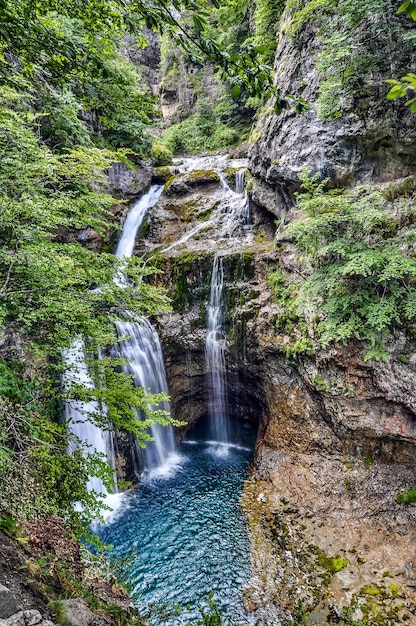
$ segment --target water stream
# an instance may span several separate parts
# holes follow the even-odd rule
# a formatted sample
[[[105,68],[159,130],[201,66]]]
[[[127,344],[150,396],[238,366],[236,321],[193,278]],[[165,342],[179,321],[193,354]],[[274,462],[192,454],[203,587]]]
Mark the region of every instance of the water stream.
[[[109,459],[114,468],[114,457],[111,432],[103,430],[94,424],[93,415],[98,412],[100,408],[97,402],[93,401],[88,402],[79,400],[68,399],[65,404],[65,419],[72,437],[70,441],[70,453],[80,445],[88,452],[100,453],[104,459]],[[70,347],[62,353],[66,368],[63,378],[63,386],[67,392],[72,385],[81,385],[88,388],[93,388],[93,382],[89,373],[84,354],[85,346],[82,339],[78,338],[73,340]],[[106,495],[107,491],[101,479],[95,476],[90,476],[87,489]]]
[[[135,385],[146,388],[151,393],[168,393],[168,389],[161,346],[157,332],[146,318],[141,318],[126,322],[116,322],[117,337],[122,340],[112,349],[116,356],[127,359],[130,363],[123,369],[134,376]],[[175,450],[175,440],[172,426],[163,427],[157,423],[150,428],[153,441],[146,445],[146,449],[142,450],[136,445],[137,457],[139,461],[138,470],[142,469],[163,474],[168,473],[174,469],[178,460]],[[121,236],[116,251],[116,256],[120,258],[128,258],[132,256],[138,231],[148,210],[156,204],[163,190],[163,185],[153,185],[146,194],[135,203],[126,218]],[[163,402],[153,409],[161,409],[170,412],[169,402]],[[143,417],[139,412],[136,416],[140,421]]]
[[[129,363],[124,369],[128,373],[133,375],[136,386],[144,387],[151,393],[169,393],[167,384],[162,351],[158,334],[147,319],[141,318],[131,322],[116,322],[117,334],[120,340],[113,349],[114,355],[128,359]],[[167,475],[177,466],[178,458],[175,449],[175,441],[172,427],[155,424],[151,427],[152,442],[147,443],[146,448],[142,449],[136,446],[136,451],[139,462],[137,468],[138,472],[144,468],[153,474]],[[169,401],[165,401],[152,408],[170,411]],[[142,416],[138,414],[139,421]]]
[[[132,361],[126,369],[134,375],[136,384],[147,388],[154,393],[167,392],[167,386],[160,343],[156,333],[147,320],[140,320],[116,324],[117,335],[126,338],[114,348],[116,355]],[[65,416],[69,431],[73,434],[72,449],[81,444],[86,452],[96,452],[107,458],[114,468],[114,451],[111,431],[104,431],[95,425],[93,416],[100,408],[96,402],[86,402],[67,400],[65,404]],[[127,216],[115,255],[120,258],[128,258],[132,256],[137,234],[146,213],[158,200],[163,190],[163,185],[153,185],[141,198],[134,203]],[[163,428],[156,424],[150,429],[154,440],[147,448],[145,454],[140,455],[137,445],[137,458],[141,456],[142,466],[154,469],[159,466],[165,472],[168,465],[175,465],[173,427]],[[70,348],[63,352],[63,359],[67,366],[62,383],[67,391],[71,385],[79,384],[89,387],[93,385],[85,358],[85,347],[82,339],[77,338],[72,341]],[[111,499],[101,480],[97,477],[91,476],[87,488],[106,495],[108,505]],[[164,403],[159,408],[169,411],[169,403]],[[138,420],[143,417],[138,413]]]
[[[208,323],[206,343],[206,367],[208,375],[209,397],[209,415],[211,436],[214,441],[222,443],[228,443],[230,436],[229,419],[227,413],[227,403],[225,353],[224,345],[225,339],[222,327],[222,315],[224,275],[223,260],[221,256],[215,255],[211,281],[210,300],[208,308]]]

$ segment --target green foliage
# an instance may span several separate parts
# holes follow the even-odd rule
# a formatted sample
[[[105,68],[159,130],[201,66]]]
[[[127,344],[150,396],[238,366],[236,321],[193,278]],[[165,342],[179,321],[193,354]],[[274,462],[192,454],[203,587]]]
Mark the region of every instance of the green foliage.
[[[297,281],[289,282],[283,274],[282,270],[279,268],[269,276],[269,280],[271,287],[273,300],[283,310],[278,315],[276,321],[276,330],[278,334],[278,342],[288,359],[296,359],[301,355],[309,355],[313,354],[315,350],[314,343],[310,337],[308,325],[305,318],[297,306],[298,290],[298,285]]]
[[[303,602],[300,598],[297,603],[292,612],[293,624],[295,626],[308,626],[307,618],[309,614],[305,611]]]
[[[354,612],[358,605],[357,603],[353,606],[347,607],[342,607],[341,612],[341,617],[343,626],[368,626],[368,622],[360,620],[354,620],[353,617]]]
[[[118,51],[124,30],[120,14],[106,2],[98,3],[92,0],[88,4],[93,13],[79,11],[79,7],[63,0],[56,2],[4,1],[0,11],[0,83],[16,88],[23,78],[31,98],[30,107],[38,116],[40,133],[50,146],[61,151],[74,146],[105,145],[115,148],[126,146],[140,155],[147,153],[150,143],[145,128],[155,114],[154,98],[140,88],[140,77],[134,65],[122,58]]]
[[[206,98],[201,98],[198,100],[196,113],[177,124],[175,124],[165,131],[160,140],[163,146],[169,151],[174,154],[180,154],[188,152],[193,153],[208,150],[215,150],[236,144],[240,140],[240,135],[237,129],[228,127],[227,125],[217,122],[214,113],[212,106]]]
[[[415,21],[416,21],[416,3],[412,0],[404,0],[406,1],[402,4],[401,4],[397,11],[398,14],[405,12],[406,15]]]
[[[89,351],[92,355],[116,341],[113,321],[123,317],[123,311],[150,315],[166,306],[166,297],[145,280],[153,270],[138,259],[123,262],[110,254],[99,254],[83,247],[67,233],[91,226],[102,233],[107,229],[108,210],[115,200],[108,195],[91,189],[106,181],[103,170],[126,153],[99,149],[91,145],[76,145],[65,151],[54,152],[39,139],[38,119],[30,109],[31,97],[3,86],[0,90],[0,201],[2,208],[0,219],[0,267],[3,278],[0,287],[0,324],[23,335],[27,350],[32,350],[31,360],[39,378],[30,380],[24,376],[24,367],[11,361],[0,363],[0,436],[1,508],[22,519],[46,513],[66,515],[78,532],[84,532],[93,517],[98,517],[101,507],[101,497],[85,488],[90,476],[99,476],[110,489],[112,484],[112,473],[105,459],[68,441],[65,426],[56,424],[59,407],[59,395],[56,381],[61,369],[61,352],[77,335],[89,339]],[[115,427],[126,427],[138,434],[141,443],[150,438],[140,430],[132,409],[142,408],[150,416],[141,425],[144,429],[156,421],[167,425],[169,419],[165,412],[147,408],[152,401],[157,405],[161,398],[145,396],[145,391],[134,387],[131,377],[113,369],[121,364],[104,358],[101,366],[102,376],[95,395],[108,405],[108,413]],[[77,397],[88,397],[88,391],[77,389]],[[96,413],[96,423],[103,424],[103,416]],[[66,454],[70,443],[75,450],[71,455]],[[80,504],[81,510],[74,510],[74,503]],[[116,275],[121,281],[113,282]]]
[[[159,141],[155,141],[152,145],[151,152],[152,159],[156,166],[163,166],[168,165],[171,163],[173,155],[171,151]]]
[[[17,526],[16,522],[11,515],[7,513],[0,514],[0,530],[8,536],[12,537],[16,536],[17,530]]]
[[[397,503],[402,504],[406,504],[406,505],[414,503],[416,503],[416,486],[408,488],[407,488],[403,490],[398,494],[396,499]]]
[[[261,58],[264,63],[272,66],[274,62],[274,57],[277,45],[277,35],[281,16],[285,7],[285,2],[282,0],[256,0],[254,4],[255,8],[253,17],[254,21],[254,35],[252,39],[253,43],[262,48]]]
[[[59,626],[68,626],[67,617],[67,612],[65,606],[61,600],[52,600],[48,603],[48,607],[53,617],[55,623]]]
[[[385,81],[393,85],[387,94],[387,99],[392,100],[406,96],[409,91],[412,95],[416,90],[416,74],[408,73],[399,80],[391,79]],[[405,106],[409,106],[412,113],[416,113],[416,96],[409,98],[405,103]]]
[[[234,626],[232,625],[238,626],[232,619],[225,617],[223,613],[216,603],[214,590],[210,592],[204,601],[198,608],[201,617],[188,623],[186,626]]]
[[[321,345],[326,346],[333,341],[347,342],[353,338],[365,342],[367,346],[365,358],[388,359],[383,340],[398,326],[412,333],[416,315],[416,263],[414,255],[415,237],[404,228],[410,208],[402,207],[399,217],[389,212],[379,191],[363,190],[356,195],[343,193],[338,190],[323,192],[323,182],[319,183],[313,179],[306,180],[303,174],[302,179],[307,188],[307,193],[298,195],[299,220],[295,221],[286,229],[284,237],[292,237],[296,240],[297,250],[311,266],[310,275],[300,284],[296,304],[298,311],[323,312],[325,316],[317,325]]]

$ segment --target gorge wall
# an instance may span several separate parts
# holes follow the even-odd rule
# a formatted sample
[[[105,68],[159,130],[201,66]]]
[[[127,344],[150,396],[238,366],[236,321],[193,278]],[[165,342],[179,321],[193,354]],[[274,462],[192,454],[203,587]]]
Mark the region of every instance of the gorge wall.
[[[246,607],[257,615],[258,623],[267,618],[272,623],[289,623],[295,613],[310,613],[309,623],[323,623],[343,606],[356,607],[355,617],[379,615],[380,623],[402,623],[411,612],[414,601],[414,505],[405,507],[395,501],[401,490],[413,484],[416,435],[414,400],[415,346],[400,332],[388,342],[389,362],[364,361],[361,344],[339,345],[312,354],[287,355],[287,342],[276,323],[283,310],[275,303],[268,277],[279,263],[289,274],[297,270],[291,242],[275,247],[273,218],[265,208],[252,201],[252,225],[237,238],[219,238],[209,220],[218,205],[222,190],[214,172],[201,171],[171,178],[159,203],[150,211],[137,251],[158,263],[164,272],[155,280],[170,291],[174,311],[159,318],[158,327],[163,345],[173,415],[191,424],[207,418],[209,388],[205,362],[206,317],[214,255],[221,249],[225,276],[224,292],[228,406],[229,414],[242,424],[259,423],[259,433],[252,475],[246,487],[243,504],[248,516],[252,545],[253,577],[246,590]],[[196,228],[200,231],[181,244],[168,248]],[[229,181],[233,185],[234,171],[228,170]]]
[[[384,79],[404,74],[414,60],[414,50],[403,36],[387,39],[382,14],[362,16],[355,29],[344,15],[346,31],[360,50],[371,42],[372,60],[387,44],[387,58],[369,68],[370,78],[360,75],[343,85],[345,95],[338,109],[328,97],[330,71],[322,69],[323,35],[336,17],[323,14],[324,22],[309,18],[299,24],[289,12],[283,15],[275,66],[279,89],[307,99],[312,110],[305,115],[265,113],[255,127],[249,149],[251,180],[250,184],[251,232],[221,243],[225,274],[227,384],[230,414],[244,423],[259,423],[259,434],[252,473],[243,498],[251,535],[253,576],[245,591],[246,607],[257,616],[257,622],[315,624],[328,622],[382,624],[414,623],[416,602],[415,505],[400,505],[396,496],[415,483],[416,429],[415,401],[416,345],[408,333],[396,330],[387,341],[388,362],[364,359],[362,344],[354,341],[310,353],[293,350],[292,339],[278,328],[282,307],[273,295],[268,276],[279,266],[286,277],[299,276],[305,270],[295,253],[293,241],[281,235],[285,224],[293,220],[294,192],[299,188],[298,173],[304,167],[330,181],[329,186],[353,187],[364,182],[383,192],[416,172],[414,119],[403,105],[385,101]],[[174,417],[193,423],[206,418],[207,381],[205,375],[206,313],[214,254],[218,251],[218,238],[208,226],[179,246],[165,248],[211,216],[219,202],[219,183],[213,174],[171,178],[172,172],[163,172],[169,180],[163,198],[150,213],[138,252],[156,260],[164,271],[156,281],[167,288],[173,298],[173,311],[157,320],[163,344]],[[411,29],[404,18],[395,16],[391,6],[392,28]],[[231,169],[227,177],[232,185],[235,177]]]
[[[342,616],[372,624],[395,624],[415,621],[416,556],[414,543],[415,505],[406,507],[395,502],[400,490],[414,484],[416,420],[415,409],[415,343],[404,332],[396,332],[388,343],[388,362],[364,361],[362,345],[352,342],[288,361],[275,348],[282,338],[273,337],[273,315],[259,315],[254,323],[252,346],[263,364],[264,432],[259,438],[252,478],[246,489],[245,501],[252,536],[254,575],[247,591],[247,605],[272,621],[283,616],[276,607],[291,609],[292,616],[310,613],[307,623],[339,620],[339,606],[349,606]],[[402,58],[406,37],[389,38],[382,13],[362,15],[355,23],[320,9],[302,21],[294,10],[283,15],[275,64],[277,86],[284,92],[304,97],[312,108],[305,116],[265,114],[257,125],[250,151],[250,168],[255,178],[252,196],[253,205],[279,218],[281,226],[293,219],[293,193],[299,186],[297,174],[304,167],[336,186],[350,187],[364,183],[375,185],[414,174],[416,163],[414,118],[403,105],[386,101],[383,80],[404,74],[414,65],[414,48],[408,49],[408,59]],[[303,269],[296,259],[292,241],[279,239],[278,263],[285,275],[298,278]],[[354,67],[357,55],[365,48],[368,66],[341,84],[336,82],[347,66]],[[383,7],[388,13],[390,30],[413,28],[387,4]],[[337,47],[331,40],[331,28],[334,40],[338,35],[346,49],[336,60]],[[323,58],[328,52],[334,55],[332,64]]]

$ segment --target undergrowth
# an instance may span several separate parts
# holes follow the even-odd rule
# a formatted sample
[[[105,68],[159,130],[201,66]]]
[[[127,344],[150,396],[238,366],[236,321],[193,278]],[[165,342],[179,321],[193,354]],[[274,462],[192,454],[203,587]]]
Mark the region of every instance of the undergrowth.
[[[333,342],[347,343],[352,340],[362,341],[365,346],[365,360],[372,358],[386,361],[388,357],[386,342],[397,327],[413,338],[416,334],[416,234],[413,227],[416,220],[416,212],[411,198],[400,196],[393,204],[378,190],[363,186],[352,192],[337,190],[324,191],[327,181],[319,181],[317,176],[311,178],[305,170],[300,176],[304,190],[297,195],[297,217],[281,235],[281,239],[294,241],[302,268],[302,279],[285,287],[283,274],[279,270],[272,275],[275,286],[280,280],[279,301],[285,310],[284,324],[291,322],[299,328],[302,315],[314,320],[313,332],[317,334],[317,345],[324,348]],[[303,337],[308,338],[308,328],[303,324]]]

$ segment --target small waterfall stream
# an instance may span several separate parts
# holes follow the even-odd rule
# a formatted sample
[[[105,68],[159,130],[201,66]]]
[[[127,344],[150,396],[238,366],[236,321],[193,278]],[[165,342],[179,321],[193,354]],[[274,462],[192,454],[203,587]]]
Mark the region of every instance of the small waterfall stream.
[[[225,340],[222,329],[222,319],[224,272],[222,257],[215,255],[211,281],[210,300],[208,308],[208,323],[206,343],[206,366],[209,382],[209,404],[210,432],[213,440],[222,443],[228,443],[230,435],[229,430],[229,420],[227,414],[226,372],[224,348]]]
[[[133,255],[137,233],[149,208],[155,205],[159,198],[163,190],[163,185],[152,185],[147,193],[134,203],[127,216],[123,227],[122,234],[118,243],[115,255],[119,258],[129,258]]]

